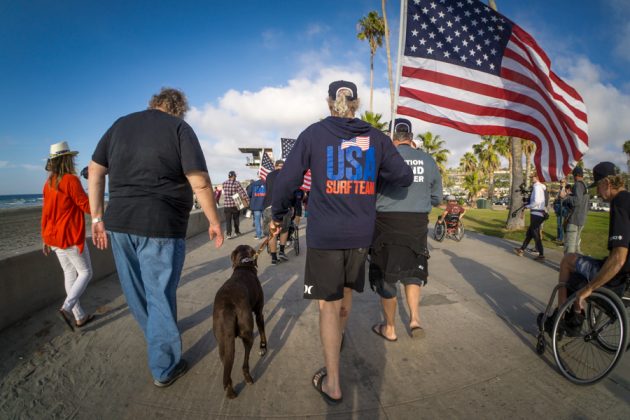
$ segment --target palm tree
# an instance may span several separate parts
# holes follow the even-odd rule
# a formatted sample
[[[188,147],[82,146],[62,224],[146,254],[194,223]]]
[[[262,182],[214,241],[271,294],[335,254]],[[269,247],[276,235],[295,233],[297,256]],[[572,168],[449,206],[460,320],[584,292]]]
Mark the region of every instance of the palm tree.
[[[381,122],[382,115],[378,113],[373,113],[369,111],[365,111],[360,117],[360,119],[370,124],[375,128],[383,132],[389,124],[386,122]]]
[[[450,150],[442,148],[445,142],[446,141],[441,140],[439,135],[434,136],[431,132],[427,132],[416,137],[421,140],[421,146],[423,150],[433,157],[437,164],[439,168],[440,172],[443,178],[445,176],[446,164]]]
[[[475,207],[475,199],[483,187],[478,171],[475,171],[465,175],[462,185],[463,188],[468,191],[468,200],[471,206]]]
[[[471,152],[466,152],[460,160],[460,168],[465,174],[469,174],[477,171],[478,167],[478,162],[476,156]]]
[[[377,11],[370,11],[368,15],[359,20],[357,27],[358,32],[357,37],[361,40],[367,40],[370,46],[370,102],[369,111],[373,112],[373,91],[374,69],[374,56],[378,47],[382,47],[382,42],[385,31],[383,18],[379,15]]]
[[[509,184],[511,186],[512,176],[511,172],[512,166],[511,142],[509,137],[505,136],[492,136],[495,144],[496,153],[500,156],[505,158],[508,162]]]
[[[628,140],[624,142],[623,147],[623,152],[626,154],[627,158],[628,173],[630,173],[630,140]]]
[[[523,152],[525,155],[525,181],[528,187],[529,186],[531,169],[532,165],[532,157],[536,149],[535,143],[529,140],[523,140]]]
[[[384,26],[385,40],[386,51],[388,68],[388,76],[390,91],[390,114],[393,120],[394,110],[394,106],[395,96],[393,83],[392,62],[391,58],[390,41],[390,33],[387,19],[386,8],[386,0],[382,0],[382,9]],[[390,132],[390,137],[392,134]]]
[[[510,204],[506,222],[506,230],[518,230],[524,228],[524,218],[521,217],[522,212],[514,212],[522,205],[522,200],[517,188],[523,183],[522,140],[518,138],[510,137],[512,161],[512,178],[510,198]]]
[[[494,142],[492,137],[488,136],[483,136],[481,143],[473,145],[474,152],[478,159],[480,168],[482,172],[488,179],[488,191],[487,198],[492,202],[494,190],[494,173],[500,166],[499,156],[496,151]]]

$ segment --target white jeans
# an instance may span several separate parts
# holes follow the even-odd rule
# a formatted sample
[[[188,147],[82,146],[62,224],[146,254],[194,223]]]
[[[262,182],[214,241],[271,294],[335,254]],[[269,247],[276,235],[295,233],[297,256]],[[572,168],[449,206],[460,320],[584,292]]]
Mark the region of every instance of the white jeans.
[[[52,247],[58,258],[64,274],[65,289],[67,296],[61,308],[67,311],[72,311],[76,320],[83,320],[86,315],[81,306],[79,300],[92,276],[92,269],[88,245],[85,244],[83,254],[79,253],[78,247],[74,246],[64,249]]]

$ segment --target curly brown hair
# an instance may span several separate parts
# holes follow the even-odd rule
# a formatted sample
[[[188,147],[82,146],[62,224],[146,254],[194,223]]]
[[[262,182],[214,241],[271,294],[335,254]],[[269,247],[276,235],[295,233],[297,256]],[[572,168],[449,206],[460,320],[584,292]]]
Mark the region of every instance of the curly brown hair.
[[[75,168],[74,155],[69,154],[49,159],[46,168],[50,173],[48,179],[49,185],[54,188],[58,190],[58,186],[64,175],[69,174],[76,175]]]
[[[149,103],[149,109],[159,109],[172,115],[181,118],[183,118],[186,113],[189,109],[188,103],[185,94],[181,91],[173,88],[163,87],[158,94],[153,95]]]

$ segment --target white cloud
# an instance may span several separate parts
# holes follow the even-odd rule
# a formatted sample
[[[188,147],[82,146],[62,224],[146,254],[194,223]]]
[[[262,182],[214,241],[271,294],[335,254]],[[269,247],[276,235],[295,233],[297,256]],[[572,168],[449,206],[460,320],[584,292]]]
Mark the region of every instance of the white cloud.
[[[44,167],[44,165],[23,164],[22,164],[19,166],[30,171],[42,171]]]
[[[0,169],[2,168],[6,168],[10,167],[10,165],[9,161],[0,161]]]
[[[586,153],[584,159],[587,166],[592,166],[600,161],[609,160],[625,168],[626,158],[622,151],[622,143],[630,138],[630,99],[630,95],[607,83],[602,80],[602,70],[587,59],[582,57],[575,60],[568,73],[567,81],[580,92],[587,106],[589,122],[589,149]]]
[[[269,29],[264,31],[261,35],[262,40],[264,47],[269,49],[273,49],[277,47],[280,39],[283,37],[283,33],[281,31],[274,29]]]

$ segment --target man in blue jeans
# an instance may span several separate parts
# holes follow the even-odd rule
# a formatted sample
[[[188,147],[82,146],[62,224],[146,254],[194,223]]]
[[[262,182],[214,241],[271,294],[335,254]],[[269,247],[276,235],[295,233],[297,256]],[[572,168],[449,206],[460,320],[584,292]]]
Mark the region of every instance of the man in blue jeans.
[[[89,165],[89,194],[92,222],[93,242],[98,249],[107,249],[109,232],[119,278],[130,310],[143,332],[147,342],[148,362],[155,387],[167,387],[187,372],[188,366],[182,355],[181,337],[177,324],[176,292],[185,258],[185,237],[194,192],[209,222],[209,236],[219,248],[224,241],[211,183],[202,151],[194,131],[182,118],[188,108],[184,94],[178,90],[165,88],[151,99],[147,110],[130,114],[117,120],[99,141]],[[109,203],[104,214],[105,175],[109,175]]]
[[[262,228],[262,215],[264,208],[264,202],[266,194],[266,183],[262,176],[258,180],[251,183],[247,188],[250,205],[250,209],[253,213],[255,232],[255,239],[262,239],[263,235]]]

